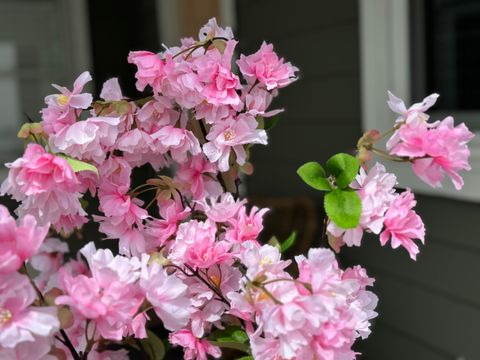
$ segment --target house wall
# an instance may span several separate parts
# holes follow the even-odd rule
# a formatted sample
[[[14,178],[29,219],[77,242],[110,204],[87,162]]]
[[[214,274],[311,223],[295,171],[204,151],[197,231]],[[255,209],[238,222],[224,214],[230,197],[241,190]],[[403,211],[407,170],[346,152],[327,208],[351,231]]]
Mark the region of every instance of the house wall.
[[[300,81],[281,91],[277,105],[286,109],[277,126],[271,133],[269,147],[255,147],[253,154],[255,173],[248,181],[248,194],[267,196],[312,196],[321,207],[321,194],[308,189],[296,176],[295,171],[300,164],[311,160],[324,161],[335,152],[351,150],[361,133],[358,22],[358,3],[354,0],[330,1],[307,1],[237,0],[238,20],[238,33],[243,52],[255,52],[263,39],[273,43],[278,53],[300,68]],[[373,332],[369,339],[358,344],[356,349],[365,354],[359,358],[384,360],[407,359],[479,359],[480,353],[477,343],[480,314],[480,287],[478,279],[480,272],[480,242],[474,230],[480,208],[478,204],[427,196],[418,196],[418,211],[424,219],[427,230],[426,246],[422,247],[417,262],[413,262],[403,249],[382,248],[376,238],[366,238],[362,247],[343,250],[340,258],[342,265],[361,264],[377,279],[374,289],[380,299],[378,310],[380,315],[373,325]]]

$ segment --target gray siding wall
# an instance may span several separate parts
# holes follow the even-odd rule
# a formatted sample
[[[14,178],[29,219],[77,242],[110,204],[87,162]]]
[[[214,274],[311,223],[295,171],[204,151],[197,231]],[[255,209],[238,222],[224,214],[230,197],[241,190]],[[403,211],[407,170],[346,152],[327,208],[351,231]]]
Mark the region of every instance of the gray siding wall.
[[[273,43],[279,54],[300,68],[300,81],[283,91],[276,104],[286,109],[278,125],[271,133],[269,147],[255,147],[253,154],[255,172],[248,182],[248,192],[253,195],[280,196],[312,196],[321,204],[320,193],[308,190],[295,175],[296,167],[309,160],[325,161],[332,153],[351,150],[361,132],[359,84],[358,4],[356,0],[318,1],[237,0],[239,33],[243,52],[255,52],[263,39]],[[479,218],[480,205],[434,197],[418,196],[418,211],[424,219],[427,229],[426,245],[422,247],[417,262],[413,262],[403,249],[381,248],[377,238],[366,238],[362,247],[342,250],[341,259],[343,265],[362,264],[377,280],[374,290],[379,296],[379,318],[374,322],[372,334],[369,339],[358,344],[358,350],[363,353],[362,359],[394,360],[399,359],[480,359],[480,351],[478,346],[480,315],[480,240],[474,227]]]

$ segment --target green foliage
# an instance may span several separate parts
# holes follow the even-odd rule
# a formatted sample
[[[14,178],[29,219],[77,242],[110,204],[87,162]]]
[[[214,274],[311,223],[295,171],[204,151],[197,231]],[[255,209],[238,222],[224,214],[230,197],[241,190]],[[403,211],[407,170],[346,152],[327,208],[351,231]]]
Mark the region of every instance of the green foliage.
[[[147,330],[147,339],[141,339],[140,342],[142,347],[147,354],[150,360],[160,360],[164,359],[166,352],[165,346],[161,339],[156,336],[151,330]]]
[[[328,176],[322,166],[316,162],[309,162],[301,166],[297,171],[302,180],[310,186],[318,190],[326,192],[324,203],[325,210],[328,217],[338,226],[345,229],[354,228],[358,226],[362,208],[360,199],[357,193],[348,187],[358,174],[360,163],[358,159],[348,154],[340,153],[331,157],[327,162]]]
[[[348,154],[343,153],[339,153],[331,157],[327,162],[327,168],[331,175],[335,177],[335,182],[338,187],[342,189],[348,187],[350,183],[354,180],[359,170],[360,164],[358,159]]]
[[[98,170],[94,165],[69,157],[65,155],[56,155],[63,158],[69,163],[69,164],[74,172],[86,171],[90,171],[95,173],[97,176],[99,175]]]
[[[226,328],[222,330],[217,330],[212,333],[209,337],[209,342],[212,344],[220,347],[233,349],[245,352],[245,353],[250,354],[250,348],[248,342],[248,336],[242,328],[238,326],[232,326]]]
[[[329,181],[326,176],[325,172],[323,168],[319,163],[315,162],[308,162],[300,167],[297,171],[297,173],[302,179],[306,183],[310,186],[318,190],[323,191],[331,191],[332,187]]]
[[[350,189],[342,190],[344,189],[335,189],[325,195],[324,204],[326,213],[331,220],[338,226],[345,229],[354,228],[358,226],[362,208],[360,199],[357,193]]]
[[[291,246],[293,246],[296,240],[297,235],[296,231],[293,231],[290,235],[280,246],[280,252],[283,253],[287,251]]]

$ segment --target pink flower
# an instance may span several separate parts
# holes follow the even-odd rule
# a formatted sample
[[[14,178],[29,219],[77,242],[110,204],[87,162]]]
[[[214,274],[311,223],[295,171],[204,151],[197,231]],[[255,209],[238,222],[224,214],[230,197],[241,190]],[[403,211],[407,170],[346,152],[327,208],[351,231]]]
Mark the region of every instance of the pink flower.
[[[233,243],[241,243],[249,240],[256,241],[260,233],[263,229],[263,216],[270,210],[266,208],[260,209],[254,206],[248,215],[244,206],[239,211],[236,217],[229,220],[231,227],[228,228],[225,239]]]
[[[100,164],[105,160],[106,152],[114,145],[118,135],[118,131],[117,126],[120,122],[119,118],[109,117],[94,117],[83,121],[79,121],[65,128],[50,140],[53,146],[63,152],[75,158],[86,160],[93,160]]]
[[[224,29],[218,26],[216,18],[211,18],[199,31],[199,40],[204,41],[208,39],[212,39],[216,37],[224,38],[228,40],[233,39],[234,37],[232,30],[229,26]]]
[[[47,104],[47,108],[42,109],[42,124],[44,129],[47,134],[55,134],[62,130],[65,126],[72,125],[76,120],[78,114],[77,110],[86,109],[89,107],[92,101],[92,95],[88,93],[81,93],[85,84],[91,80],[90,74],[86,71],[79,75],[79,77],[75,80],[73,90],[70,91],[66,88],[53,84],[51,85],[61,92],[60,94],[48,95],[45,99],[45,103]]]
[[[132,169],[128,162],[122,157],[115,156],[111,156],[103,162],[98,168],[99,173],[100,187],[104,184],[109,183],[114,185],[121,186],[128,188],[130,187],[130,180]]]
[[[214,265],[227,262],[232,258],[229,252],[231,245],[225,241],[216,241],[216,236],[217,228],[216,224],[209,220],[200,223],[196,220],[192,220],[188,222],[180,224],[177,233],[175,241],[170,251],[169,258],[174,262],[180,264],[186,264],[194,268],[209,268]]]
[[[218,124],[214,124],[206,137],[209,141],[202,147],[205,154],[211,162],[218,162],[218,167],[220,171],[227,171],[229,168],[229,160],[231,149],[236,153],[236,160],[239,165],[244,165],[247,156],[244,145],[249,144],[267,144],[267,135],[265,130],[257,129],[258,123],[252,115],[241,114],[235,119],[232,117],[225,120]]]
[[[439,125],[434,128],[429,130],[425,137],[424,148],[427,158],[415,159],[413,165],[413,172],[428,184],[434,187],[440,187],[445,173],[451,178],[452,182],[458,191],[462,188],[464,183],[462,177],[457,173],[461,170],[470,170],[471,168],[468,162],[470,154],[467,144],[474,136],[463,123],[455,127],[454,126],[452,117],[446,117]]]
[[[416,204],[413,194],[408,190],[407,190],[395,198],[386,213],[384,221],[385,229],[380,235],[380,241],[382,245],[385,245],[391,237],[391,242],[392,248],[396,248],[401,245],[409,252],[411,258],[415,260],[416,256],[419,252],[418,248],[413,239],[418,239],[424,244],[425,227],[421,219],[412,209]]]
[[[52,84],[52,86],[59,90],[61,94],[47,96],[46,101],[47,104],[56,105],[60,107],[65,107],[67,106],[78,109],[87,109],[90,105],[92,101],[92,95],[87,93],[82,94],[81,92],[86,83],[92,80],[89,72],[85,71],[77,77],[73,85],[73,90],[71,91],[64,87],[58,85]]]
[[[20,220],[18,226],[6,207],[0,205],[0,274],[9,274],[16,271],[22,266],[24,262],[37,252],[48,233],[49,225],[41,227],[37,227],[37,222],[33,216],[27,215]]]
[[[101,98],[107,101],[119,101],[125,99],[125,98],[122,93],[118,80],[118,78],[112,78],[104,82],[100,95]]]
[[[328,231],[337,238],[343,235],[343,242],[349,246],[360,246],[364,230],[377,234],[379,234],[383,226],[384,215],[391,203],[395,197],[395,192],[396,178],[392,173],[387,173],[385,168],[382,164],[378,163],[367,172],[362,167],[355,180],[350,186],[354,189],[356,189],[362,203],[362,211],[358,227],[354,229],[341,229],[331,221],[328,226]]]
[[[424,98],[422,102],[414,104],[407,109],[405,104],[403,100],[397,97],[389,91],[388,92],[389,99],[387,103],[391,110],[396,113],[400,115],[396,121],[409,123],[419,118],[426,123],[429,117],[425,112],[434,105],[439,96],[438,94],[434,93]]]
[[[0,345],[0,359],[5,360],[57,360],[57,358],[50,354],[51,348],[51,339],[43,337],[34,336],[34,340],[22,342],[17,344],[14,348],[5,348]]]
[[[141,263],[137,258],[128,259],[122,256],[113,256],[110,250],[96,250],[94,244],[89,242],[81,251],[89,263],[92,276],[81,275],[73,276],[61,269],[61,278],[65,294],[56,298],[56,305],[68,305],[87,319],[94,320],[102,337],[114,340],[121,340],[124,333],[128,332],[132,319],[137,312],[144,299],[136,282],[139,278]]]
[[[12,195],[17,201],[21,201],[28,196],[41,194],[54,190],[61,190],[67,192],[75,192],[79,183],[78,179],[70,166],[65,159],[61,158],[49,153],[45,152],[44,148],[36,144],[29,144],[26,149],[23,157],[18,159],[12,163],[7,163],[6,166],[10,169],[8,177],[2,185],[2,194],[8,193]]]
[[[159,207],[159,212],[162,219],[155,219],[149,222],[148,221],[146,232],[151,239],[154,246],[163,246],[170,238],[174,236],[177,231],[179,222],[186,219],[190,214],[190,209],[184,209],[179,202],[172,200],[168,200]]]
[[[24,156],[11,163],[6,164],[10,169],[7,179],[2,183],[1,194],[10,194],[15,199],[22,202],[17,211],[21,217],[31,213],[41,225],[52,223],[58,230],[65,224],[65,220],[70,216],[76,218],[75,224],[81,223],[78,216],[84,217],[85,213],[80,204],[79,199],[80,182],[66,160],[46,152],[39,144],[28,144]]]
[[[240,200],[235,200],[231,193],[223,193],[220,197],[216,198],[212,197],[204,199],[203,201],[199,202],[205,213],[209,219],[218,223],[221,223],[229,221],[234,221],[233,219],[246,202],[246,199]]]
[[[137,80],[136,87],[139,91],[143,91],[148,84],[157,92],[160,92],[161,83],[165,75],[164,67],[165,65],[162,59],[158,55],[148,51],[133,51],[129,53],[128,62],[137,66],[137,71],[135,75]]]
[[[167,125],[162,128],[151,136],[151,138],[159,142],[163,148],[162,153],[169,151],[174,161],[181,163],[186,161],[188,152],[193,155],[198,155],[201,151],[200,144],[198,140],[192,132],[186,129],[182,129]]]
[[[219,358],[221,355],[221,351],[219,347],[212,345],[205,339],[200,339],[195,337],[190,330],[184,329],[170,334],[169,338],[169,342],[173,345],[178,345],[184,348],[184,359],[187,360],[207,360],[207,355],[210,355],[215,358]]]
[[[174,110],[174,105],[171,100],[163,96],[156,95],[153,100],[149,101],[142,106],[142,108],[137,111],[136,118],[138,127],[149,134],[152,134],[166,125],[174,125],[180,115],[178,111]]]
[[[195,65],[199,80],[203,82],[204,86],[201,92],[209,103],[216,105],[238,105],[241,101],[236,89],[241,89],[239,77],[231,72],[231,61],[237,41],[231,40],[226,43],[226,47],[222,55],[218,49],[210,49],[205,56],[199,56],[195,61]]]
[[[237,62],[240,70],[249,83],[252,84],[257,81],[263,85],[269,90],[271,90],[284,87],[296,80],[295,73],[299,69],[288,63],[284,63],[284,59],[279,59],[277,55],[273,50],[273,45],[263,42],[261,48],[255,53],[249,56],[241,55],[239,60]]]
[[[13,348],[19,343],[35,341],[36,337],[40,337],[47,338],[54,334],[59,328],[59,322],[57,318],[57,310],[53,307],[44,307],[30,306],[36,300],[36,294],[27,276],[16,273],[0,276],[0,347]]]
[[[213,124],[221,121],[234,114],[232,108],[228,105],[214,105],[207,102],[201,102],[195,109],[195,115],[196,119],[200,120],[201,119],[205,119],[206,124]]]
[[[281,260],[281,255],[278,248],[268,245],[261,246],[257,243],[252,241],[247,241],[240,245],[243,247],[238,256],[241,263],[245,265],[247,269],[247,273],[248,278],[253,280],[257,275],[266,274],[273,276],[285,275],[284,269],[291,264],[291,260]]]
[[[187,325],[190,317],[190,300],[187,296],[187,286],[175,275],[168,275],[165,270],[161,268],[158,264],[152,263],[151,265],[142,269],[140,285],[145,294],[146,299],[151,303],[156,314],[162,320],[164,327],[171,331],[178,330]]]
[[[222,192],[222,187],[217,181],[212,179],[212,176],[215,177],[217,173],[217,168],[202,155],[198,155],[192,157],[185,163],[180,166],[176,173],[176,180],[185,185],[185,190],[188,194],[192,194],[194,199],[201,199],[207,196],[214,197],[220,196]]]
[[[271,92],[261,88],[255,86],[251,91],[248,87],[244,89],[246,93],[245,98],[245,105],[248,113],[254,116],[260,115],[264,118],[274,116],[284,111],[283,109],[280,109],[268,111],[267,110],[270,105],[272,101],[274,96]]]

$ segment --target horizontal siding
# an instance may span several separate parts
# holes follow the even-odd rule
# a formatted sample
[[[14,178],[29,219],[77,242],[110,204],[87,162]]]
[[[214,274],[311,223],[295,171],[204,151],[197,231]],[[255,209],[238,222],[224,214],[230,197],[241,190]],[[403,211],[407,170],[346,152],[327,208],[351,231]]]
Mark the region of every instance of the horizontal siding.
[[[240,42],[242,52],[249,53],[255,52],[264,40],[272,42],[278,54],[300,68],[299,81],[281,91],[272,108],[284,108],[285,112],[280,115],[280,124],[269,133],[269,147],[256,147],[252,153],[252,160],[255,167],[255,174],[247,180],[248,194],[266,196],[309,196],[319,199],[320,193],[311,190],[301,182],[296,174],[296,169],[306,161],[315,160],[323,162],[334,152],[351,150],[360,134],[359,116],[360,112],[359,94],[357,1],[331,2],[303,1],[301,6],[294,6],[289,2],[262,0],[264,1],[237,1],[239,17],[238,21]]]
[[[478,324],[480,320],[480,287],[477,282],[480,272],[480,255],[475,239],[475,217],[479,217],[480,205],[458,201],[418,195],[418,209],[427,227],[426,245],[421,247],[421,251],[416,262],[411,260],[404,249],[393,250],[388,245],[382,249],[376,237],[367,237],[360,248],[347,248],[341,252],[343,265],[361,264],[377,279],[374,290],[380,296],[379,311],[379,322],[383,323],[363,345],[365,353],[374,354],[373,359],[381,359],[376,354],[388,352],[388,345],[376,334],[388,327],[397,330],[399,336],[421,344],[428,349],[436,350],[425,359],[461,358],[470,359],[480,359],[480,351],[475,344],[478,333]]]

